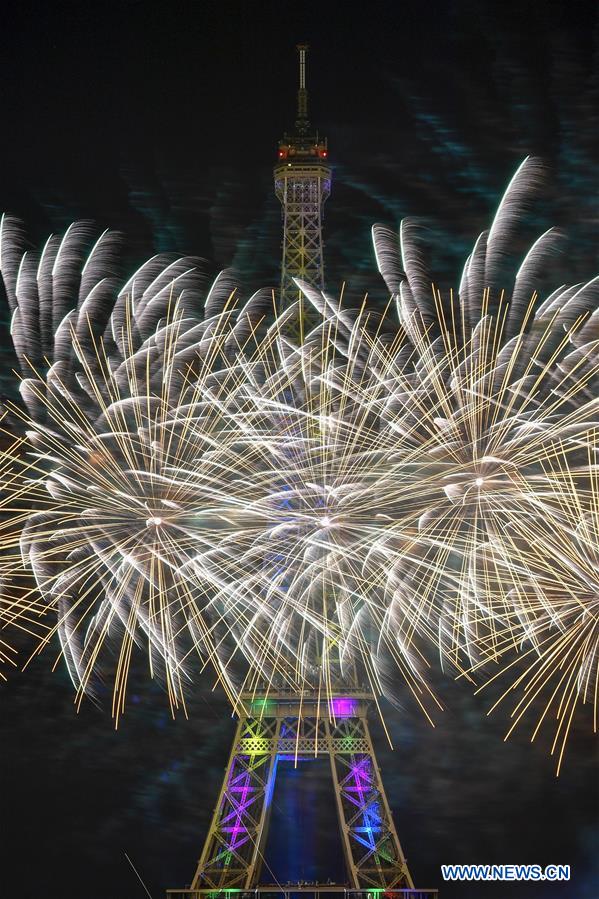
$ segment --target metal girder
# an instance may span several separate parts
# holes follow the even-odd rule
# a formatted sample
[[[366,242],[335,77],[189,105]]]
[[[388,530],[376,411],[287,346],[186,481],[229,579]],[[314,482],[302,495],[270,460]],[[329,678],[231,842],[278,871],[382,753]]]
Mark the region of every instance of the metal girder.
[[[397,834],[380,775],[365,715],[326,724],[330,761],[339,819],[350,883],[353,888],[412,888],[413,884]]]
[[[293,282],[294,277],[301,278],[318,289],[324,288],[324,268],[322,226],[324,202],[331,193],[331,170],[327,165],[312,163],[290,163],[275,167],[274,173],[276,193],[282,205],[283,229],[281,278],[281,308],[285,308],[299,296],[299,290]]]
[[[207,888],[246,888],[255,881],[254,873],[261,858],[261,849],[267,830],[266,812],[274,782],[274,771],[280,722],[276,719],[259,719],[242,717],[239,721],[229,761],[209,830],[192,884],[192,889]]]
[[[367,722],[368,700],[362,695],[344,697],[335,709],[335,700],[321,709],[319,700],[296,702],[266,698],[253,701],[262,712],[241,715],[219,797],[191,889],[252,889],[258,886],[267,836],[278,758],[305,755],[329,757],[349,886],[354,889],[409,888],[413,885],[397,835],[380,776]]]

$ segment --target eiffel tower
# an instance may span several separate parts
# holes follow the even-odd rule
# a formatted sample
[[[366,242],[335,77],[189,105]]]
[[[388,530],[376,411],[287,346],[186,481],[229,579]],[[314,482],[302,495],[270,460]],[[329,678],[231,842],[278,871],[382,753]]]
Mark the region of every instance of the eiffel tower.
[[[368,712],[375,702],[372,693],[356,686],[357,677],[326,697],[317,689],[279,691],[272,689],[241,695],[235,733],[229,759],[208,832],[191,885],[185,889],[167,891],[167,899],[230,899],[230,894],[241,893],[240,899],[273,899],[276,895],[289,899],[305,892],[317,899],[323,894],[329,899],[378,899],[383,892],[386,899],[433,899],[438,891],[415,889],[388,804],[369,729]],[[264,862],[278,762],[290,759],[297,761],[308,758],[328,758],[347,875],[344,884],[269,884]],[[319,289],[324,286],[322,227],[323,205],[330,193],[331,181],[327,144],[311,127],[308,120],[305,69],[307,45],[301,43],[298,48],[300,67],[297,120],[293,134],[286,134],[280,144],[274,174],[277,195],[282,202],[284,226],[281,291],[282,309],[299,297],[293,278],[298,276]]]

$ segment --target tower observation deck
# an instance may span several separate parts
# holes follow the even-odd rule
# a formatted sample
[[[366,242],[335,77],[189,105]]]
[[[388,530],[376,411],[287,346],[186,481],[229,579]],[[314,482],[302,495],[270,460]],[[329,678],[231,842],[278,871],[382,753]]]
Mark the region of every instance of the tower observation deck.
[[[306,64],[307,44],[298,44],[297,48],[299,59],[299,88],[297,94],[297,116],[293,131],[284,135],[278,146],[278,156],[274,171],[275,192],[282,205],[283,229],[280,302],[281,310],[299,297],[299,291],[292,279],[297,277],[320,289],[324,288],[324,269],[322,228],[324,203],[330,194],[332,172],[328,162],[328,148],[326,138],[322,138],[312,127],[308,118],[308,92],[306,86]]]

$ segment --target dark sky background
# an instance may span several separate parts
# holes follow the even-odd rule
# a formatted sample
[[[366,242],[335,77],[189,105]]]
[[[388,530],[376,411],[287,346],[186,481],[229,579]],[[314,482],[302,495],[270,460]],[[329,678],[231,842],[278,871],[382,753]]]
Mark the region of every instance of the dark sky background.
[[[571,239],[550,277],[556,285],[591,277],[599,268],[596,248],[599,157],[598,14],[594,2],[455,2],[281,3],[144,3],[12,4],[3,8],[0,38],[1,85],[0,207],[27,220],[35,244],[80,216],[124,232],[124,275],[156,250],[199,253],[214,269],[233,263],[249,286],[277,284],[281,222],[271,178],[277,139],[294,118],[296,66],[294,44],[310,41],[311,120],[328,136],[335,181],[326,212],[326,280],[333,291],[346,279],[351,296],[385,294],[374,268],[369,231],[372,222],[398,223],[405,214],[423,218],[437,281],[454,286],[466,252],[489,219],[510,176],[526,153],[542,156],[548,165],[547,187],[528,220],[531,237],[552,224],[562,225]],[[222,695],[210,693],[210,679],[200,679],[186,719],[171,721],[164,696],[139,672],[120,731],[113,731],[109,708],[85,707],[77,716],[64,670],[51,673],[51,650],[2,688],[0,897],[17,884],[19,898],[135,899],[146,895],[124,856],[131,857],[153,897],[191,880],[235,729]],[[396,750],[391,752],[375,724],[379,759],[402,842],[418,885],[441,887],[439,865],[447,862],[570,863],[571,884],[444,885],[441,899],[597,899],[597,772],[590,714],[575,727],[563,774],[556,780],[545,740],[531,745],[526,728],[505,744],[506,710],[484,717],[491,700],[434,675],[447,708],[433,730],[407,702],[404,711],[386,710]],[[294,815],[312,823],[313,844],[303,836],[303,852],[320,863],[338,864],[339,850],[327,813],[328,792],[317,765],[304,778],[309,787]],[[291,856],[297,872],[298,855],[288,823],[293,774],[286,773],[275,796],[273,863]],[[3,385],[9,384],[9,354],[5,345]]]

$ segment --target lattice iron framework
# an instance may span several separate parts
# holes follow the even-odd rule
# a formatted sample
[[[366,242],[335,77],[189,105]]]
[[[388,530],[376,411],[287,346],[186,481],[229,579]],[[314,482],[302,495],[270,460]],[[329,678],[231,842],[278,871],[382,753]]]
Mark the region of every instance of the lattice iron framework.
[[[283,695],[247,700],[247,712],[240,716],[229,761],[208,834],[192,884],[192,890],[254,889],[260,881],[278,760],[291,758],[328,756],[336,801],[338,818],[350,889],[414,888],[397,835],[381,779],[367,722],[367,711],[372,697],[362,692],[321,703],[317,696],[293,698]]]
[[[301,695],[286,693],[244,696],[236,731],[221,789],[191,887],[183,891],[168,891],[182,897],[216,896],[222,893],[251,890],[259,894],[278,761],[285,759],[328,757],[329,761],[341,838],[347,871],[347,883],[343,890],[394,890],[394,895],[416,895],[384,790],[368,726],[367,713],[374,697],[355,688],[351,693],[323,700],[317,692]],[[299,55],[298,113],[293,133],[283,135],[274,169],[275,191],[281,203],[284,227],[282,250],[281,309],[300,296],[292,278],[298,277],[321,289],[325,286],[322,229],[324,203],[331,193],[331,167],[327,164],[328,142],[310,129],[305,73],[307,45],[297,47]],[[423,891],[417,896],[434,896],[437,891]],[[306,320],[299,315],[300,336]]]
[[[322,227],[324,203],[330,194],[332,171],[327,163],[328,149],[326,138],[320,138],[317,131],[312,131],[308,117],[308,95],[305,82],[306,44],[301,44],[297,47],[299,55],[299,75],[298,108],[294,131],[285,134],[278,147],[278,161],[274,168],[275,191],[282,205],[283,231],[280,304],[282,309],[301,296],[292,278],[298,277],[320,289],[324,288],[324,268]]]

